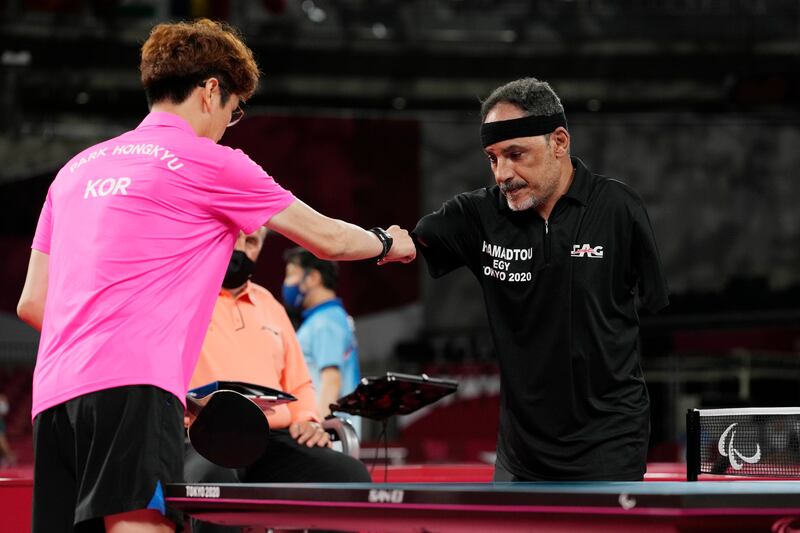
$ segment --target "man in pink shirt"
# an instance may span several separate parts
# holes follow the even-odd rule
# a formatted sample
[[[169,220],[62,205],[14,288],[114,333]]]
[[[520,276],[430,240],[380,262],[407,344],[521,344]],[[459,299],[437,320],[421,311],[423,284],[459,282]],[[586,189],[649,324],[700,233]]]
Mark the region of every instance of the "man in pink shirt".
[[[398,227],[365,229],[319,214],[286,191],[244,153],[217,144],[226,128],[242,117],[240,104],[254,93],[259,73],[251,52],[231,28],[206,20],[190,23],[157,25],[143,46],[140,69],[151,112],[136,129],[80,152],[59,171],[48,192],[35,234],[27,276],[18,307],[19,317],[42,331],[33,385],[34,448],[35,452],[33,532],[72,531],[75,526],[102,531],[173,531],[182,518],[164,505],[163,484],[181,480],[183,448],[183,402],[228,261],[239,231],[250,233],[265,224],[322,257],[353,260],[375,258],[380,262],[413,260],[416,251],[406,231]]]

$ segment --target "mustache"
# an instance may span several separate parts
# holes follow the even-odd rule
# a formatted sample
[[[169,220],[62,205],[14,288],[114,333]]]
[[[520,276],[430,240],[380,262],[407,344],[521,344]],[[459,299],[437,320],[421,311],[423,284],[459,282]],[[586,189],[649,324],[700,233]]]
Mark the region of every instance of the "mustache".
[[[499,185],[500,190],[504,195],[509,193],[525,187],[526,183],[522,180],[514,180],[512,181],[503,182],[503,183]]]

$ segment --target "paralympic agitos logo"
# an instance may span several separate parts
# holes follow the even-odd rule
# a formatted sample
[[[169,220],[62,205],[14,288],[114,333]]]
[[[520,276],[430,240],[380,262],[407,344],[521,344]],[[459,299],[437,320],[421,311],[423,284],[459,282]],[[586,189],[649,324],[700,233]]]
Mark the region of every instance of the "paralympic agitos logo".
[[[761,458],[760,444],[756,443],[756,451],[752,456],[746,457],[739,452],[734,446],[734,440],[736,432],[733,428],[739,424],[733,422],[722,434],[718,443],[718,450],[721,455],[728,458],[733,469],[738,470],[742,469],[745,463],[754,464],[759,462]]]

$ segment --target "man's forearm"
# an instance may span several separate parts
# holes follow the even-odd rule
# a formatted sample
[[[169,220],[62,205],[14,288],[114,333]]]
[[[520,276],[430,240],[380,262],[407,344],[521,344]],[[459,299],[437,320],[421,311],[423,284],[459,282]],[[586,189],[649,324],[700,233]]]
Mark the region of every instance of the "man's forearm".
[[[333,237],[326,247],[324,253],[329,254],[326,258],[316,254],[319,258],[335,261],[335,260],[356,259],[370,259],[379,256],[383,249],[381,242],[375,234],[360,227],[342,220],[332,219],[338,227],[338,231],[334,232]]]
[[[379,237],[374,233],[356,225],[320,214],[299,200],[295,201],[264,224],[268,227],[278,232],[308,250],[319,258],[329,260],[354,260],[375,258],[382,254],[384,247]],[[416,252],[413,242],[407,232],[397,226],[390,226],[387,231],[394,240],[385,261],[399,261],[408,262],[414,259]]]

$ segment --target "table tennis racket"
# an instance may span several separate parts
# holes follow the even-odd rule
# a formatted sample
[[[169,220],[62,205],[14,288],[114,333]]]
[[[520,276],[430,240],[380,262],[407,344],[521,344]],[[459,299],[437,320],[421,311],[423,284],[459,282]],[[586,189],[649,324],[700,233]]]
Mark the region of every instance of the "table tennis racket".
[[[189,413],[190,422],[188,433],[191,444],[199,454],[215,464],[229,468],[243,468],[253,463],[265,452],[270,431],[268,421],[260,406],[244,395],[230,390],[218,390],[200,398],[187,395],[187,409]]]

